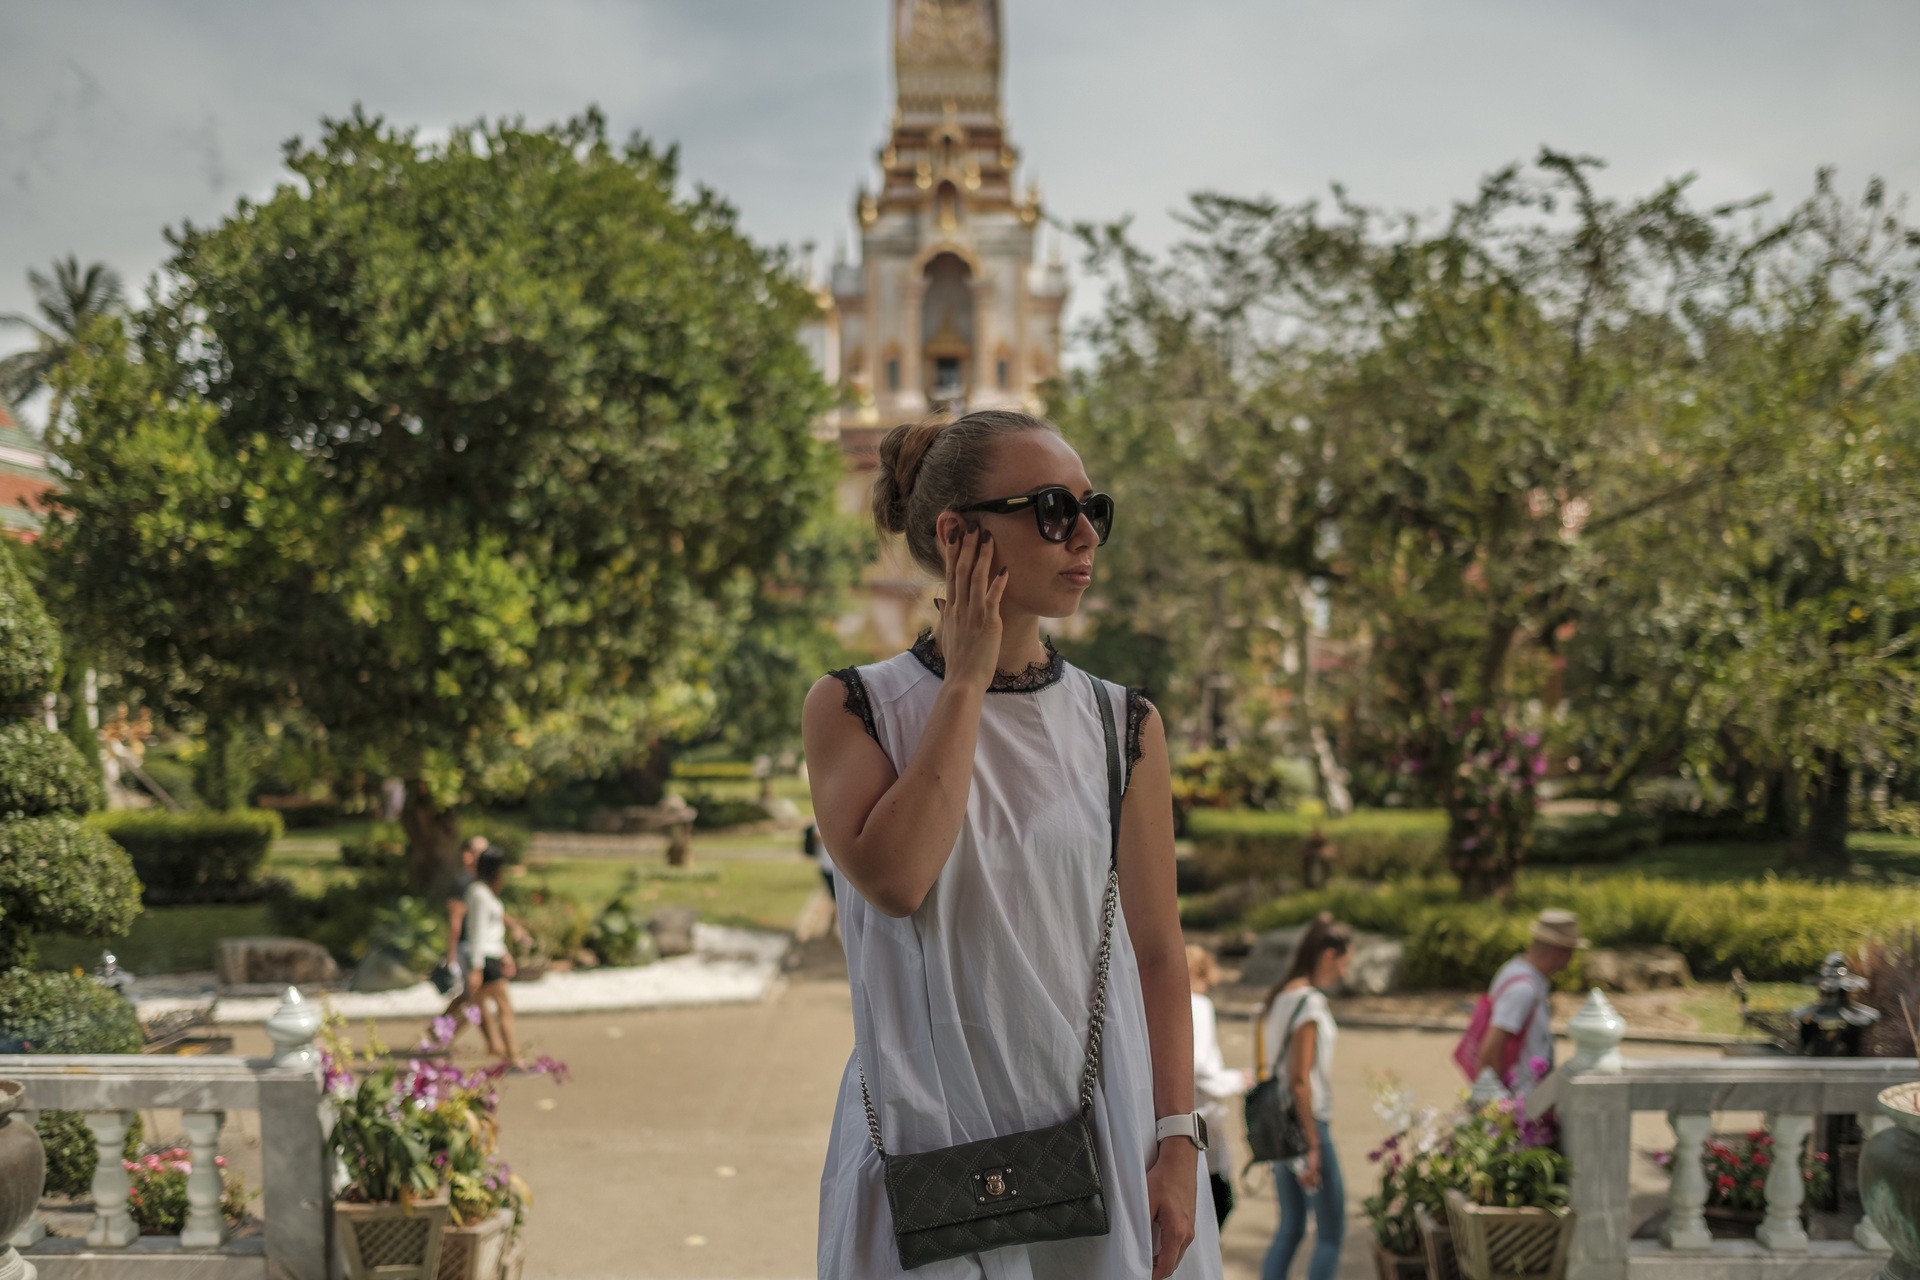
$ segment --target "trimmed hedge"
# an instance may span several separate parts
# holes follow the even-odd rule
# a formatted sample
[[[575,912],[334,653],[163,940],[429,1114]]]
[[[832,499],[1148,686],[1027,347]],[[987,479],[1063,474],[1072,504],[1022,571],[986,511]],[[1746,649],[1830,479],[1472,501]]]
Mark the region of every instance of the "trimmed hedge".
[[[116,993],[87,978],[70,974],[37,973],[17,968],[0,973],[0,1052],[81,1053],[138,1053],[143,1037],[133,1007]],[[92,1136],[79,1112],[47,1111],[39,1115],[37,1126],[46,1154],[46,1190],[54,1194],[81,1196],[88,1194],[98,1155]],[[138,1151],[138,1125],[128,1136],[128,1158]]]
[[[33,930],[111,938],[125,933],[140,910],[140,885],[123,851],[102,833],[72,818],[59,815],[0,822],[0,966],[26,960],[31,938],[18,922],[30,921]]]
[[[1547,906],[1565,907],[1579,913],[1583,933],[1600,947],[1670,945],[1682,953],[1697,976],[1726,977],[1736,966],[1757,981],[1797,981],[1816,971],[1827,953],[1837,949],[1857,954],[1867,943],[1893,935],[1920,915],[1920,888],[1838,885],[1775,879],[1729,883],[1706,883],[1620,874],[1588,877],[1523,870],[1510,902],[1462,903],[1450,877],[1380,885],[1340,882],[1318,891],[1288,895],[1249,912],[1246,923],[1258,930],[1303,923],[1324,909],[1359,929],[1402,938],[1406,944],[1404,975],[1409,986],[1473,989],[1484,985],[1499,964],[1524,945],[1530,919]],[[1560,983],[1576,990],[1583,980],[1577,958]]]
[[[1367,880],[1382,880],[1433,874],[1442,868],[1446,818],[1437,810],[1363,810],[1342,818],[1256,811],[1195,809],[1188,817],[1188,830],[1204,869],[1217,880],[1296,875],[1305,841],[1317,830],[1332,846],[1332,871],[1338,876]]]
[[[284,832],[279,816],[264,810],[177,813],[152,810],[127,810],[95,815],[89,821],[126,850],[143,885],[148,904],[222,901],[252,897],[259,870],[274,840]]]
[[[53,813],[83,813],[101,806],[103,799],[98,770],[89,767],[78,748],[67,737],[33,720],[0,723],[0,814],[33,817]]]
[[[1657,816],[1630,812],[1614,814],[1600,813],[1538,818],[1528,861],[1541,865],[1605,864],[1619,862],[1657,847],[1663,840],[1662,822]]]

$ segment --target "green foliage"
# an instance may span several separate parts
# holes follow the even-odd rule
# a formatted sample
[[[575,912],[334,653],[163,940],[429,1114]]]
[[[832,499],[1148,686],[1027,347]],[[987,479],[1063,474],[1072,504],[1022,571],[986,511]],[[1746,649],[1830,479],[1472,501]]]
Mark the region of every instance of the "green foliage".
[[[40,1135],[46,1158],[46,1174],[43,1186],[46,1194],[82,1197],[90,1195],[92,1177],[97,1167],[98,1151],[93,1135],[81,1112],[51,1110],[40,1113],[36,1127]],[[123,1149],[123,1158],[130,1160],[137,1156],[145,1132],[142,1117],[136,1113],[128,1129]]]
[[[69,738],[30,719],[0,723],[0,815],[37,816],[52,813],[82,813],[100,806],[103,796],[97,769],[89,766]]]
[[[365,941],[367,949],[386,949],[401,959],[415,973],[428,973],[447,953],[447,916],[444,902],[403,895],[376,907],[370,919]]]
[[[1361,810],[1340,819],[1294,813],[1264,813],[1242,810],[1197,810],[1189,817],[1187,829],[1203,865],[1215,879],[1296,877],[1303,847],[1308,838],[1318,832],[1328,840],[1334,874],[1358,880],[1381,880],[1430,875],[1441,867],[1446,824],[1444,815],[1434,811]]]
[[[1570,1202],[1570,1165],[1566,1156],[1543,1142],[1545,1134],[1527,1123],[1520,1105],[1509,1099],[1488,1103],[1456,1124],[1448,1144],[1444,1168],[1438,1171],[1438,1178],[1476,1204],[1489,1207],[1516,1208],[1562,1208]]]
[[[15,1046],[4,1051],[62,1054],[137,1053],[143,1043],[140,1026],[132,1006],[119,995],[84,976],[67,973],[44,973],[17,968],[0,972],[0,1038]]]
[[[1585,935],[1600,947],[1671,945],[1684,955],[1696,976],[1725,978],[1736,966],[1756,981],[1795,981],[1817,971],[1826,954],[1837,949],[1857,954],[1877,939],[1892,937],[1920,912],[1920,889],[1765,879],[1715,883],[1653,878],[1634,874],[1568,875],[1528,872],[1518,878],[1513,897],[1505,903],[1461,904],[1454,886],[1443,880],[1406,880],[1385,886],[1339,881],[1322,890],[1286,895],[1250,912],[1245,922],[1256,930],[1303,923],[1324,909],[1355,927],[1402,938],[1406,944],[1403,973],[1408,985],[1463,989],[1482,988],[1503,961],[1524,947],[1529,919],[1547,906],[1576,910]],[[1578,989],[1581,977],[1578,962],[1557,980],[1563,989]]]
[[[689,789],[684,798],[697,812],[694,823],[695,830],[712,830],[729,828],[767,821],[770,815],[766,809],[753,801]]]
[[[0,540],[0,714],[19,715],[51,688],[60,658],[59,635],[41,602],[33,590],[17,559],[19,554],[8,541]]]
[[[179,813],[151,809],[117,811],[98,815],[89,821],[127,851],[141,880],[148,903],[217,902],[243,899],[252,892],[271,844],[284,833],[279,814],[265,810]]]
[[[643,963],[650,958],[651,935],[633,902],[639,886],[638,878],[630,873],[613,897],[595,916],[585,944],[605,966],[623,966]]]
[[[66,816],[49,816],[0,822],[0,964],[21,962],[30,953],[32,932],[56,932],[109,938],[127,930],[140,905],[140,886],[125,852],[106,835]]]
[[[1542,819],[1535,832],[1529,859],[1532,863],[1554,865],[1615,863],[1654,848],[1662,841],[1662,823],[1656,818],[1632,812],[1610,814],[1596,813]]]
[[[737,781],[750,780],[755,777],[754,765],[748,761],[701,761],[675,762],[670,773],[674,779],[692,782],[701,781]]]
[[[1185,826],[1196,809],[1242,809],[1258,811],[1277,811],[1291,807],[1299,798],[1297,786],[1284,761],[1271,751],[1248,747],[1235,750],[1205,750],[1182,753],[1173,765],[1171,782],[1176,821]]]
[[[390,1063],[367,1074],[352,1089],[332,1091],[337,1117],[328,1139],[334,1154],[341,1162],[349,1179],[347,1196],[370,1203],[394,1203],[432,1196],[440,1184],[440,1174],[432,1163],[433,1152],[422,1109],[407,1104],[396,1088],[399,1068]]]
[[[70,613],[153,700],[221,722],[303,714],[325,731],[328,752],[347,769],[406,778],[422,816],[494,797],[521,797],[542,777],[583,776],[630,759],[637,743],[697,735],[720,704],[715,682],[745,631],[828,609],[845,557],[795,558],[839,474],[838,451],[812,434],[827,395],[795,333],[815,304],[784,258],[746,240],[731,209],[705,189],[683,197],[674,158],[640,139],[612,144],[597,113],[538,131],[507,122],[466,126],[437,144],[356,113],[285,149],[290,180],[212,226],[180,228],[154,300],[126,323],[96,324],[67,368],[74,424],[60,446],[71,480],[43,539]],[[420,822],[412,878],[420,889],[446,873],[454,845]]]

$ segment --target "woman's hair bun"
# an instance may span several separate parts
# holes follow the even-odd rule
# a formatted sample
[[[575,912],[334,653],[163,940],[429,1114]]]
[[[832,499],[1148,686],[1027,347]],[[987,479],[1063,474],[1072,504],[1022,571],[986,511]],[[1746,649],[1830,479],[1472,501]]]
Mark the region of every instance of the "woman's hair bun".
[[[903,533],[907,527],[907,506],[916,479],[927,452],[943,428],[949,424],[949,418],[944,414],[893,427],[879,445],[879,471],[873,487],[873,509],[877,526],[891,533]]]

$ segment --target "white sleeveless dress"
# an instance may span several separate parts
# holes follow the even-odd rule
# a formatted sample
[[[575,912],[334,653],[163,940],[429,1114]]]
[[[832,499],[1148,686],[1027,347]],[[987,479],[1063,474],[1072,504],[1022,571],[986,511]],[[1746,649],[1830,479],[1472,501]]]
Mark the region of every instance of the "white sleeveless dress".
[[[889,1153],[913,1153],[1059,1123],[1074,1112],[1083,1065],[1109,851],[1104,735],[1089,680],[1056,654],[1021,677],[999,677],[984,703],[966,816],[950,858],[920,908],[907,919],[884,916],[836,871],[840,919],[850,979],[857,1048],[845,1069],[821,1185],[817,1269],[822,1280],[902,1278],[879,1158],[869,1140],[857,1071],[863,1065]],[[1102,1237],[1005,1248],[917,1268],[915,1280],[1128,1280],[1150,1276],[1153,1244],[1145,1174],[1156,1151],[1150,1053],[1139,974],[1123,911],[1116,915],[1102,1063],[1092,1116],[1111,1230]],[[926,635],[912,649],[880,663],[836,673],[847,686],[847,708],[862,718],[897,770],[912,758],[940,686],[941,662]],[[1221,1259],[1208,1182],[1196,1176],[1195,1239],[1175,1275],[1182,1280],[1220,1280]],[[1120,730],[1128,728],[1126,689],[1101,680]]]

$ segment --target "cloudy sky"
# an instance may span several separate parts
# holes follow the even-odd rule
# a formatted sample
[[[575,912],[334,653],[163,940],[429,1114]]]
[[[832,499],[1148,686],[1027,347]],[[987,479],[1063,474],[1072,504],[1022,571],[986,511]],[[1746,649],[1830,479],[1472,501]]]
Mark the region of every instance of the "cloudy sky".
[[[1903,0],[1322,0],[1003,0],[1009,37],[1006,76],[1010,126],[1055,215],[1070,220],[1132,216],[1150,243],[1172,234],[1168,211],[1198,187],[1301,199],[1338,180],[1367,202],[1430,211],[1469,191],[1478,175],[1548,144],[1607,158],[1606,187],[1624,195],[1693,170],[1704,198],[1805,194],[1816,166],[1834,164],[1849,191],[1879,173],[1899,192],[1920,193],[1920,3]],[[620,134],[635,129],[681,144],[685,174],[730,196],[756,238],[831,247],[848,229],[853,190],[870,175],[891,92],[885,0],[0,0],[0,312],[26,307],[25,270],[68,252],[117,266],[137,287],[165,257],[164,227],[212,220],[278,181],[280,142],[360,103],[391,120],[435,128],[500,114],[545,123],[597,102]]]

